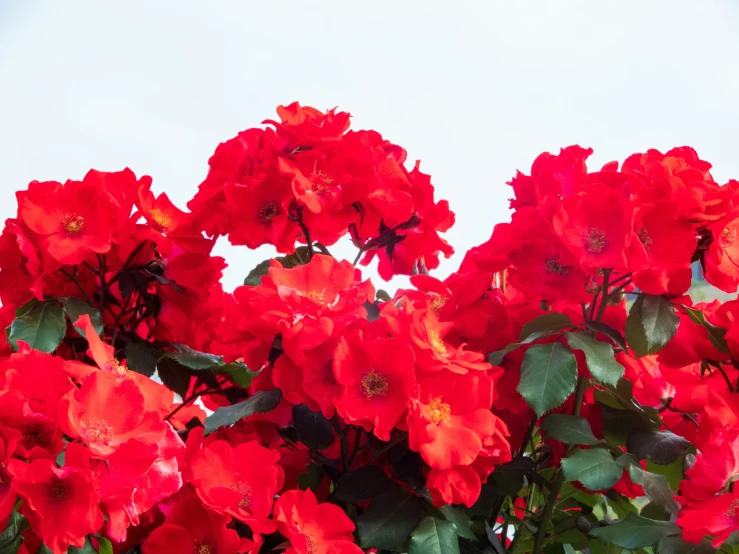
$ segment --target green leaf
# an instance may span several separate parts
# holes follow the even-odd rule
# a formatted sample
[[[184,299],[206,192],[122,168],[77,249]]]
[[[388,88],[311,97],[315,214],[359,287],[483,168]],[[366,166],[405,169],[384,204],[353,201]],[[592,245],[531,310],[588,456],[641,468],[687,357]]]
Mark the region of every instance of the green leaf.
[[[139,342],[126,345],[124,353],[128,368],[136,372],[144,375],[150,378],[154,373],[157,366],[157,362],[161,353],[161,348],[151,343],[145,342]]]
[[[292,411],[293,425],[298,435],[298,439],[312,450],[322,450],[332,445],[334,440],[334,435],[332,426],[330,421],[324,417],[321,412],[314,412],[305,404],[293,405]]]
[[[541,424],[541,430],[550,438],[567,444],[582,445],[591,445],[596,444],[600,441],[593,435],[589,422],[585,419],[578,416],[563,414],[550,414],[544,418]]]
[[[59,304],[54,301],[40,302],[34,299],[19,308],[16,312],[16,317],[11,325],[8,338],[10,343],[15,350],[19,350],[18,341],[22,341],[29,344],[31,348],[47,353],[52,353],[59,345],[64,338],[66,331],[66,322],[63,310]]]
[[[95,331],[100,335],[104,329],[102,318],[100,312],[81,298],[77,297],[64,297],[58,299],[62,304],[67,315],[73,325],[78,319],[82,315],[86,314],[90,316],[91,323]],[[75,329],[80,335],[85,336],[85,331],[75,325]]]
[[[634,549],[646,547],[657,544],[662,539],[680,534],[680,528],[673,523],[647,519],[631,512],[624,520],[614,524],[592,530],[591,535],[604,542],[615,544],[624,548]]]
[[[254,377],[256,377],[259,372],[252,372],[243,362],[235,361],[231,363],[222,365],[212,368],[215,373],[219,373],[228,374],[233,383],[243,388],[249,387]]]
[[[471,540],[476,540],[476,537],[472,530],[472,523],[469,517],[461,510],[450,505],[444,505],[438,509],[449,523],[454,524],[458,536],[464,538]]]
[[[621,554],[623,550],[620,546],[615,545],[611,543],[605,543],[595,539],[589,543],[588,547],[591,554]]]
[[[25,518],[18,511],[12,511],[7,521],[6,527],[0,534],[0,554],[16,554],[20,548],[24,538],[21,535],[29,526]]]
[[[610,488],[620,479],[623,473],[623,468],[616,462],[608,451],[602,448],[595,448],[588,450],[579,450],[567,458],[562,459],[561,464],[564,475],[569,480],[579,481],[585,487],[590,490],[596,491]]]
[[[270,266],[270,260],[268,259],[261,262],[251,270],[245,279],[243,284],[247,286],[257,286],[261,285],[261,278],[268,274],[268,270]]]
[[[221,407],[205,419],[205,435],[209,434],[222,427],[232,425],[242,419],[257,413],[265,413],[270,411],[277,407],[282,397],[281,389],[274,389],[267,391],[261,391],[257,392],[250,398],[242,402],[229,406]]]
[[[657,352],[672,339],[676,333],[680,318],[676,315],[674,306],[666,297],[662,296],[640,294],[630,309],[626,324],[626,337],[629,346],[639,357]]]
[[[371,465],[362,467],[344,474],[339,479],[335,493],[335,498],[342,502],[362,502],[370,500],[379,494],[394,487],[394,483],[385,473],[380,467]]]
[[[98,539],[99,545],[99,549],[98,554],[113,554],[113,548],[112,544],[110,540],[104,537],[99,537]]]
[[[540,416],[562,404],[574,390],[577,379],[577,368],[575,356],[569,349],[560,343],[554,343],[532,346],[526,351],[521,368],[520,380],[517,390],[524,398],[532,409]]]
[[[660,540],[656,549],[656,554],[713,554],[717,551],[711,545],[709,540],[705,539],[698,544],[694,544],[685,542],[679,537],[671,537]]]
[[[592,322],[586,322],[586,327],[590,330],[606,335],[610,339],[625,352],[628,352],[627,346],[623,335],[616,329],[602,322],[590,321]]]
[[[669,513],[676,515],[681,506],[675,501],[673,492],[666,477],[645,471],[642,468],[632,464],[629,468],[630,478],[634,483],[642,486],[647,496],[656,504]]]
[[[89,537],[88,536],[83,547],[79,548],[72,546],[68,547],[67,554],[98,554],[97,550],[93,546]]]
[[[301,473],[298,477],[298,485],[301,490],[307,490],[309,489],[316,493],[322,481],[324,474],[320,466],[313,464],[308,464],[306,473]]]
[[[652,473],[664,476],[673,490],[678,490],[680,483],[684,478],[684,470],[685,456],[678,457],[674,462],[667,465],[661,465],[647,460],[647,470]]]
[[[199,370],[208,369],[216,366],[223,365],[223,360],[222,356],[218,356],[211,354],[200,352],[182,344],[175,344],[174,346],[177,350],[173,352],[166,352],[163,357],[175,360],[180,364],[194,370]]]
[[[615,386],[624,374],[624,366],[615,360],[613,347],[609,344],[599,341],[588,334],[580,332],[576,333],[568,332],[564,335],[566,335],[570,348],[574,350],[581,350],[585,355],[588,368],[593,378],[600,383]]]
[[[173,359],[166,357],[162,357],[157,364],[157,373],[162,383],[168,388],[176,393],[184,400],[187,395],[193,371]]]
[[[707,321],[703,312],[699,310],[681,304],[680,307],[693,322],[704,327],[707,331],[709,339],[714,347],[721,352],[728,354],[730,353],[725,337],[727,330],[716,326]]]
[[[429,516],[422,520],[413,531],[411,538],[408,554],[459,554],[459,542],[454,524],[447,521],[442,521]]]
[[[423,502],[399,487],[395,487],[380,494],[374,498],[368,507],[358,519],[356,526],[362,548],[391,549],[406,542],[417,524],[423,515]]]
[[[554,332],[560,329],[575,326],[570,318],[564,314],[556,312],[549,312],[523,325],[521,334],[518,341],[522,341],[534,333],[547,332]]]
[[[658,464],[665,465],[672,463],[679,457],[687,452],[691,448],[691,443],[686,439],[669,431],[650,431],[639,429],[634,429],[629,435],[626,442],[626,446],[629,452],[634,455],[639,459],[648,459]]]

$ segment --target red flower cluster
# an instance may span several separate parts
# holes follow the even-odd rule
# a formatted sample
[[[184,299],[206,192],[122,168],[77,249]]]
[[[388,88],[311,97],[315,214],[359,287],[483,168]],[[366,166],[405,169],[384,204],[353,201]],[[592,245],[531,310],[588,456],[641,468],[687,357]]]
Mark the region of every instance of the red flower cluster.
[[[739,285],[739,256],[733,250],[739,223],[739,187],[734,180],[721,186],[712,179],[709,165],[688,147],[637,154],[590,172],[585,164],[592,150],[574,146],[536,158],[530,173],[513,178],[512,221],[496,225],[490,240],[466,253],[459,270],[441,281],[427,273],[453,251],[440,236],[455,220],[445,200],[436,202],[429,176],[405,167],[406,152],[373,131],[349,131],[349,114],[294,105],[277,108],[281,120],[242,133],[217,147],[206,178],[184,213],[129,170],[113,173],[91,172],[81,181],[32,183],[18,194],[18,216],[7,221],[0,237],[0,317],[8,330],[0,346],[0,529],[0,551],[62,553],[75,546],[126,552],[346,554],[380,551],[456,552],[462,538],[471,551],[543,552],[563,541],[577,550],[603,551],[603,542],[634,550],[683,551],[708,536],[717,548],[739,528],[739,495],[733,489],[739,461],[739,301],[694,303],[687,294],[698,263],[708,282],[732,294]],[[210,254],[218,236],[251,248],[271,244],[284,256],[261,263],[231,295],[219,284],[225,260]],[[365,266],[377,255],[380,276],[411,275],[411,287],[389,295],[375,289],[354,264],[333,258],[326,248],[348,234]],[[652,500],[638,515],[623,506],[640,495]],[[634,516],[648,532],[632,534]]]
[[[198,225],[210,236],[228,235],[231,244],[256,248],[264,244],[273,244],[279,253],[292,253],[298,240],[312,248],[312,240],[329,246],[347,234],[364,255],[363,265],[378,255],[380,275],[387,280],[394,275],[411,275],[419,262],[431,269],[438,266],[440,252],[449,257],[454,250],[438,235],[453,226],[454,218],[446,200],[435,202],[430,177],[420,172],[418,162],[411,172],[404,167],[407,155],[404,149],[385,140],[376,131],[349,131],[349,113],[330,110],[325,113],[294,103],[277,109],[281,122],[266,121],[272,128],[246,130],[219,146],[209,162],[210,169],[197,194],[188,204]]]

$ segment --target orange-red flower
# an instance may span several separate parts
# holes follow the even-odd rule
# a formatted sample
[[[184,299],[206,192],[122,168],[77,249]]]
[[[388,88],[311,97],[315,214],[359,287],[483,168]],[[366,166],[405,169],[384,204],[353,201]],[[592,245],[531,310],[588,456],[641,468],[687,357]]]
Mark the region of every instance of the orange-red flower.
[[[275,494],[282,488],[284,477],[283,469],[277,464],[280,456],[278,451],[265,448],[255,441],[246,442],[233,447],[227,441],[217,440],[202,448],[194,457],[191,464],[192,481],[196,488],[198,495],[205,504],[220,513],[228,514],[249,525],[255,533],[269,533],[275,530],[275,522],[269,519]]]
[[[83,547],[87,535],[97,532],[103,524],[103,515],[98,507],[99,497],[91,474],[88,469],[67,465],[58,469],[52,460],[36,460],[30,463],[14,459],[10,461],[7,467],[8,474],[12,477],[11,486],[22,497],[21,511],[29,521],[33,530],[41,537],[48,548],[55,554],[64,554],[70,545],[79,547]]]
[[[362,554],[363,550],[353,543],[354,524],[339,506],[329,503],[318,503],[316,497],[312,491],[291,490],[281,495],[275,503],[274,511],[279,531],[289,539],[294,550],[298,554]]]
[[[367,430],[372,429],[375,435],[382,440],[389,440],[390,432],[399,422],[406,412],[411,400],[418,397],[418,387],[413,369],[414,363],[413,352],[407,344],[398,339],[363,340],[361,333],[342,338],[336,349],[334,361],[334,374],[338,382],[343,388],[337,407],[339,414],[348,422],[364,426]]]

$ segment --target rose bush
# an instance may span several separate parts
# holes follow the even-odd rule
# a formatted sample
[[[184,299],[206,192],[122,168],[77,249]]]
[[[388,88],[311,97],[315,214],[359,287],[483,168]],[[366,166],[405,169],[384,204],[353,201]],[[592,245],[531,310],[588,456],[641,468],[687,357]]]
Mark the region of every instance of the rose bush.
[[[0,553],[54,552],[233,554],[283,551],[290,554],[430,553],[678,553],[739,552],[739,494],[732,485],[739,476],[739,301],[694,304],[689,295],[694,266],[699,265],[708,283],[734,294],[739,284],[739,182],[715,183],[708,164],[689,147],[641,152],[593,171],[585,165],[592,150],[574,146],[536,158],[530,172],[512,178],[511,222],[496,225],[489,240],[465,254],[459,270],[442,280],[428,274],[454,252],[441,235],[455,223],[447,202],[435,199],[429,175],[406,165],[406,152],[374,131],[349,131],[349,113],[293,105],[278,108],[279,120],[242,132],[217,147],[197,193],[184,212],[129,169],[117,172],[90,171],[81,181],[33,182],[17,194],[18,210],[0,235],[0,318],[7,329],[0,350]],[[210,254],[217,238],[250,248],[273,244],[281,256],[258,265],[232,294],[219,283],[226,261]],[[382,279],[409,274],[412,287],[388,294],[362,278],[359,267],[375,263]],[[359,250],[354,263],[333,258],[328,248],[347,236]]]

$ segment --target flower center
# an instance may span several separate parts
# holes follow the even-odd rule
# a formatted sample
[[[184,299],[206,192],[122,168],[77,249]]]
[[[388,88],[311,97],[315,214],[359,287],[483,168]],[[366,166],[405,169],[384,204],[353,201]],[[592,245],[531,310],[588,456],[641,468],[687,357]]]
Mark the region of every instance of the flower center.
[[[126,367],[122,366],[118,360],[113,358],[106,363],[103,369],[114,373],[118,376],[129,380],[134,379],[134,375],[132,371],[128,370]]]
[[[325,299],[323,293],[310,290],[302,293],[302,296],[306,297],[313,301],[317,303],[325,303]]]
[[[239,482],[230,485],[230,489],[242,495],[242,496],[238,503],[238,507],[244,509],[249,509],[252,503],[252,493],[251,488],[239,481]]]
[[[433,422],[438,425],[442,423],[446,423],[449,419],[451,415],[451,410],[449,405],[445,403],[442,403],[440,398],[433,398],[427,406]]]
[[[93,442],[107,444],[113,437],[113,429],[104,419],[95,418],[84,416],[83,421],[86,428],[85,430],[85,434],[89,442]]]
[[[156,209],[151,210],[150,215],[151,218],[156,225],[162,229],[167,229],[171,225],[172,221],[171,217],[163,212],[159,209],[155,208]]]
[[[23,430],[23,436],[22,443],[24,447],[30,449],[36,446],[41,445],[46,443],[46,433],[41,423],[29,423]]]
[[[195,554],[213,554],[214,551],[212,546],[209,541],[205,539],[195,541]]]
[[[607,247],[607,238],[604,230],[596,228],[589,228],[586,232],[583,238],[584,247],[590,254],[601,254]]]
[[[732,517],[736,517],[739,512],[739,498],[735,498],[731,503],[727,511],[727,516]]]
[[[723,247],[726,247],[730,245],[735,241],[736,237],[736,232],[733,228],[726,227],[722,232],[720,238],[720,242]]]
[[[558,275],[566,275],[569,271],[569,267],[564,265],[560,263],[556,257],[545,260],[544,264],[546,272]]]
[[[270,222],[275,217],[279,214],[279,210],[277,205],[273,202],[267,202],[262,205],[259,211],[259,216],[262,221],[266,224]]]
[[[437,331],[433,330],[428,332],[428,336],[429,342],[433,350],[437,353],[441,355],[445,355],[447,353],[447,349],[444,343],[441,339]]]
[[[307,550],[307,554],[314,554],[316,551],[316,544],[314,539],[311,534],[306,534],[304,535],[305,539],[305,542]]]
[[[62,481],[56,481],[50,485],[48,492],[50,499],[57,501],[63,501],[67,498],[69,491],[68,484]]]
[[[64,217],[62,222],[62,226],[68,235],[77,237],[83,230],[85,225],[83,217],[72,213],[67,213]]]
[[[313,189],[319,192],[326,192],[330,186],[333,186],[335,182],[333,178],[327,175],[327,173],[323,171],[316,172],[316,175],[320,181],[312,183]]]
[[[436,294],[428,301],[428,306],[434,313],[438,313],[443,306],[445,305],[448,300],[448,297],[444,295],[440,295]]]
[[[388,378],[372,370],[369,373],[365,374],[361,381],[361,383],[365,396],[369,399],[375,396],[386,396],[389,386]]]
[[[646,228],[643,227],[637,234],[638,238],[645,248],[645,249],[649,250],[649,249],[653,242]]]

